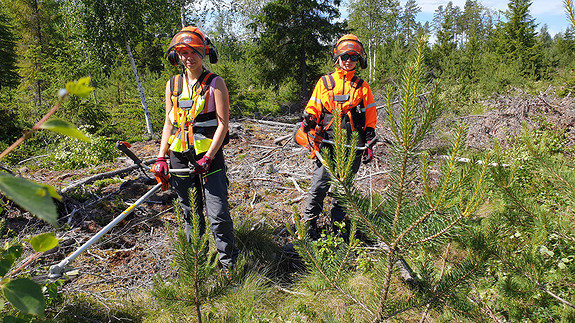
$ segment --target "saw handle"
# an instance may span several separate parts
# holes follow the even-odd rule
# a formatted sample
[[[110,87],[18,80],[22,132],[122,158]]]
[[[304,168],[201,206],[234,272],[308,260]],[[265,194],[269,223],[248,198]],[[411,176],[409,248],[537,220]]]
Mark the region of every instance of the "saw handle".
[[[137,157],[129,148],[131,148],[131,145],[127,142],[123,141],[119,141],[116,143],[116,147],[123,152],[131,159],[133,160],[136,165],[138,165],[142,163],[142,160]]]
[[[375,136],[374,138],[365,145],[366,148],[373,149],[373,145],[374,147],[375,145],[379,140],[379,136]]]

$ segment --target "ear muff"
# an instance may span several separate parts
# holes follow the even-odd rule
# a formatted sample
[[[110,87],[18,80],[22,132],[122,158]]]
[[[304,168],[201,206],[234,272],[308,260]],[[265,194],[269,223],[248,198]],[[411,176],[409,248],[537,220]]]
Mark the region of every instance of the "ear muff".
[[[167,57],[166,57],[170,64],[174,66],[178,66],[180,64],[180,60],[179,56],[175,50],[172,50],[168,52]]]
[[[207,37],[206,38],[206,50],[209,57],[209,60],[211,64],[214,64],[218,62],[219,58],[217,48],[212,44],[211,40]]]
[[[361,56],[359,58],[360,66],[362,69],[366,69],[368,65],[366,60],[365,57]]]

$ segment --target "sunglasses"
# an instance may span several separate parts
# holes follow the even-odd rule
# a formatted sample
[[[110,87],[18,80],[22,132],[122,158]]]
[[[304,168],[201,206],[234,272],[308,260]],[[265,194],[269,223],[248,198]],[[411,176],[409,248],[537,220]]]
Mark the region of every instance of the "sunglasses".
[[[359,56],[358,55],[354,55],[344,54],[340,56],[342,61],[347,61],[349,59],[353,62],[357,62],[359,60]]]

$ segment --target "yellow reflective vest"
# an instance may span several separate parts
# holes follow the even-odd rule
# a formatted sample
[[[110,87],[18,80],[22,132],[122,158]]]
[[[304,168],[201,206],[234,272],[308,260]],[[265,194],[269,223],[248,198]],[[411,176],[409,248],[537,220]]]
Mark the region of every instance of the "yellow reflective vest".
[[[193,85],[188,84],[187,78],[182,75],[175,75],[170,81],[172,108],[169,112],[169,118],[173,125],[177,130],[169,139],[170,150],[177,152],[184,152],[193,147],[196,155],[204,153],[210,148],[214,134],[218,125],[215,103],[213,92],[216,80],[218,76],[208,71],[204,71],[196,83]]]

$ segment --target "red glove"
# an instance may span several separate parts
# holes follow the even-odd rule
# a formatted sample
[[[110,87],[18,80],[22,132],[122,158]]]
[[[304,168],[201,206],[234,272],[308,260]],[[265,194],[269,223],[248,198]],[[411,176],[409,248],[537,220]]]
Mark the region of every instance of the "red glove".
[[[373,158],[373,149],[370,148],[366,148],[364,152],[362,158],[362,162],[365,164],[369,163]]]
[[[169,182],[169,169],[168,167],[166,158],[162,157],[158,157],[155,164],[152,169],[152,172],[154,172],[157,182],[162,184],[162,191],[165,191],[170,187]]]
[[[197,161],[196,166],[192,172],[194,174],[202,174],[207,173],[210,167],[212,160],[212,159],[205,155],[204,155],[201,159]]]

